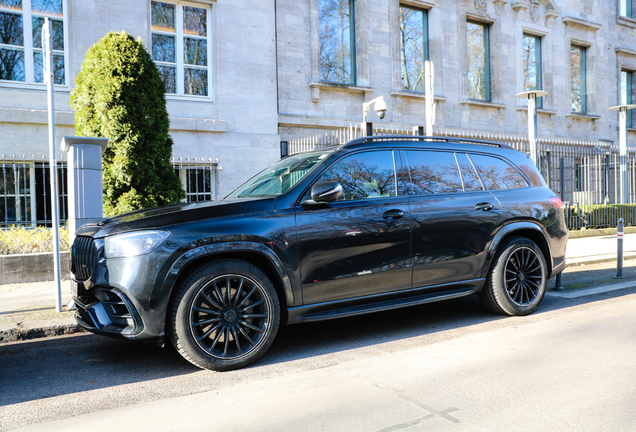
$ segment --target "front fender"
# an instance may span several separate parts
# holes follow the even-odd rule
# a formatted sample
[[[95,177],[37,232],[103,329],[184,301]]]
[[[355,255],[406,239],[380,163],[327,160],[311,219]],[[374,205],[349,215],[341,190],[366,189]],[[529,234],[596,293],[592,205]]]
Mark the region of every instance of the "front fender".
[[[164,281],[163,287],[169,287],[171,292],[179,276],[188,265],[192,262],[203,257],[221,254],[225,252],[256,252],[266,257],[272,264],[278,273],[283,283],[283,288],[286,299],[286,304],[294,304],[294,296],[290,279],[280,258],[270,249],[262,244],[251,242],[225,242],[227,243],[210,244],[191,249],[179,257],[170,268]]]

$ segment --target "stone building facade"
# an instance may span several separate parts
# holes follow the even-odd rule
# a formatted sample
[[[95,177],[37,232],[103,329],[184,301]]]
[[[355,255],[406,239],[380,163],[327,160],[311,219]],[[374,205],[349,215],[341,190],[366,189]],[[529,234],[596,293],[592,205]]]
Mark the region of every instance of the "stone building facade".
[[[213,171],[219,195],[224,196],[245,180],[280,157],[279,142],[361,122],[363,102],[383,95],[389,109],[382,121],[370,115],[375,124],[407,129],[425,122],[425,103],[418,69],[426,58],[435,64],[436,127],[524,135],[527,131],[526,102],[514,96],[532,86],[548,91],[538,115],[539,135],[618,142],[618,114],[607,109],[621,103],[633,103],[636,66],[636,0],[161,0],[0,0],[0,19],[6,25],[0,33],[0,157],[5,171],[22,158],[25,187],[8,188],[9,177],[2,177],[4,197],[11,193],[27,207],[36,205],[38,173],[32,160],[48,154],[45,87],[41,82],[41,49],[37,41],[43,16],[53,19],[58,38],[56,50],[56,74],[57,146],[64,135],[74,135],[74,117],[69,106],[70,93],[87,49],[110,31],[125,31],[141,39],[156,61],[170,90],[167,96],[175,158],[203,158],[224,169]],[[420,31],[405,44],[406,27]],[[629,130],[630,141],[636,137],[636,129]]]
[[[436,127],[513,134],[527,134],[527,102],[514,96],[525,90],[524,42],[529,37],[539,41],[541,89],[549,92],[538,112],[538,125],[540,136],[618,141],[618,114],[607,109],[621,103],[621,78],[629,77],[628,102],[632,102],[633,88],[631,78],[636,68],[636,22],[625,0],[355,0],[353,13],[355,78],[349,83],[324,82],[321,78],[320,14],[324,12],[323,0],[277,1],[279,121],[281,138],[285,140],[361,121],[362,102],[384,95],[388,110],[384,120],[372,119],[375,124],[408,128],[425,123],[424,93],[405,89],[401,64],[400,15],[404,8],[424,11],[428,57],[435,64]],[[489,97],[472,97],[470,93],[469,27],[470,23],[480,25],[487,33],[487,54],[489,62]],[[584,88],[578,91],[585,99],[584,110],[573,108],[572,47],[584,51]],[[636,129],[629,132],[630,139],[636,138]],[[574,85],[581,86],[579,75]]]

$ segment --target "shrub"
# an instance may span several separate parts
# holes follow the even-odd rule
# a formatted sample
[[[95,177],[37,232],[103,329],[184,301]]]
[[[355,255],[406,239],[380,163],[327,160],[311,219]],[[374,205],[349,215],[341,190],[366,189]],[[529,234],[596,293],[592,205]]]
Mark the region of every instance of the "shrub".
[[[12,228],[0,230],[0,255],[4,255],[34,253],[53,252],[53,234],[51,230],[43,227],[32,228],[18,227],[10,227]],[[59,232],[59,239],[60,251],[65,251],[69,250],[69,240],[67,227],[60,227]]]
[[[76,132],[78,136],[108,137],[109,142],[103,158],[104,215],[108,216],[140,209],[179,202],[185,195],[181,183],[170,162],[173,142],[169,134],[169,121],[166,105],[164,84],[154,63],[140,41],[124,32],[118,33],[110,32],[88,50],[71,96],[71,106],[75,111]]]

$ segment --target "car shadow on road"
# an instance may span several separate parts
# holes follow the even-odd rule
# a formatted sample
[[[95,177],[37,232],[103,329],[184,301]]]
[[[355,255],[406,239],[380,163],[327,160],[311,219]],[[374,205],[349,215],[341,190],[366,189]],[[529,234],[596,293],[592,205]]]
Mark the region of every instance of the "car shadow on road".
[[[8,405],[57,396],[191,374],[195,373],[197,382],[202,386],[199,391],[246,380],[253,376],[263,377],[328,366],[342,361],[374,355],[380,352],[397,352],[419,346],[423,346],[460,336],[540,320],[542,315],[553,311],[635,293],[636,289],[632,288],[576,299],[546,297],[540,308],[532,315],[525,317],[506,317],[493,314],[484,309],[476,296],[335,320],[282,327],[274,343],[267,354],[253,366],[242,370],[220,373],[200,370],[186,361],[171,347],[161,348],[156,345],[108,338],[90,334],[84,334],[71,337],[44,339],[1,345],[0,350],[0,406]]]

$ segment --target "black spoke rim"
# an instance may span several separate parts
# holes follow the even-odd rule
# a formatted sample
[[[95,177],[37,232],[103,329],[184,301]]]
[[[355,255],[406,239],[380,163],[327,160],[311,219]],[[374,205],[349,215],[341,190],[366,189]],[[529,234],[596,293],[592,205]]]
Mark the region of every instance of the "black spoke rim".
[[[229,360],[234,359],[247,355],[258,347],[262,341],[270,324],[271,304],[261,285],[246,276],[231,274],[219,276],[207,282],[196,294],[190,308],[189,326],[191,333],[199,347],[212,356],[220,359]]]
[[[513,251],[506,263],[504,276],[504,280],[507,294],[512,302],[520,306],[527,306],[533,303],[538,297],[545,278],[544,270],[539,257],[533,249],[526,247],[521,247]]]

